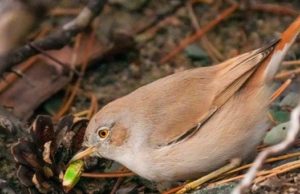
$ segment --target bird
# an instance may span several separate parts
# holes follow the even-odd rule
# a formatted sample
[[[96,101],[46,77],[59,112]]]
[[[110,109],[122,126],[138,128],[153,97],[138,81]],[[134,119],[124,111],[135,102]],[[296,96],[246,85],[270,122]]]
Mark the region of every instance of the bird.
[[[85,134],[83,144],[84,149],[75,155],[71,161],[77,160],[89,156],[96,156],[113,160],[123,165],[136,174],[148,180],[157,182],[193,179],[198,178],[216,170],[227,164],[231,159],[238,159],[244,161],[255,153],[256,147],[261,141],[270,125],[267,115],[270,99],[275,90],[273,79],[284,57],[300,31],[300,16],[298,16],[282,34],[279,38],[260,48],[239,55],[216,65],[185,70],[165,77],[143,86],[128,94],[109,103],[93,116],[88,125]]]

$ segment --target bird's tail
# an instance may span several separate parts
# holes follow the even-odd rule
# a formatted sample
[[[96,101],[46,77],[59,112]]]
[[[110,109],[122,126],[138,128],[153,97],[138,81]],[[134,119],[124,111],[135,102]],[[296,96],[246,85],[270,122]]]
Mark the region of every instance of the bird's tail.
[[[256,75],[252,76],[252,78],[256,78],[251,80],[250,79],[250,84],[256,84],[267,83],[272,81],[280,65],[291,45],[292,45],[300,31],[300,16],[298,16],[294,22],[283,32],[278,43],[276,45],[271,54],[264,60],[255,73]]]

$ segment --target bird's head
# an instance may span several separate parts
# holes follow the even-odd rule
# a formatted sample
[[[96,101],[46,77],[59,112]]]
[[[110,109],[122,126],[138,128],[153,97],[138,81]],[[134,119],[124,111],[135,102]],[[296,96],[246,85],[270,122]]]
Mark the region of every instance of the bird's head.
[[[91,120],[86,130],[83,144],[83,150],[79,151],[71,160],[72,161],[80,159],[87,156],[96,156],[114,160],[119,156],[123,154],[127,147],[127,142],[130,135],[129,126],[126,126],[126,120],[124,120],[124,111],[118,106],[109,105],[105,107],[96,114],[94,116]]]

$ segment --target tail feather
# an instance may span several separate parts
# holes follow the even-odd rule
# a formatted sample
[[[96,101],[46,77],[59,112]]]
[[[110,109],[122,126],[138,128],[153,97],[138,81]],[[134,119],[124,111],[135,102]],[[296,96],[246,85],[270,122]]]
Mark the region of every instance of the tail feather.
[[[294,42],[296,38],[300,31],[300,16],[298,16],[296,20],[282,33],[280,40],[276,45],[273,51],[272,52],[260,66],[257,70],[256,74],[259,74],[255,76],[252,76],[256,78],[256,79],[251,81],[253,82],[260,83],[267,83],[272,81],[281,63],[290,47]]]

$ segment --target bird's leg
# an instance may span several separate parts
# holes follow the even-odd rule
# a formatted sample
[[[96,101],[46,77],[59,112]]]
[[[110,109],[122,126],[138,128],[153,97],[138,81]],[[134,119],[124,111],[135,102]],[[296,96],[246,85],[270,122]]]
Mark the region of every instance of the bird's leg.
[[[202,184],[225,173],[235,168],[240,165],[241,161],[239,158],[235,158],[235,159],[230,160],[230,163],[208,174],[207,175],[200,178],[185,185],[184,186],[183,188],[176,192],[176,194],[182,194],[194,189],[195,189],[201,185]]]

